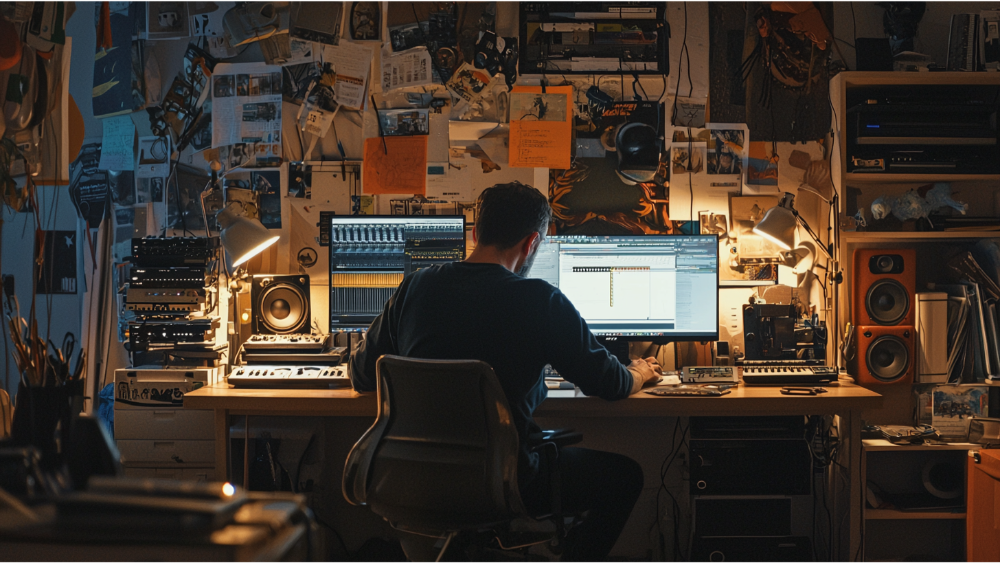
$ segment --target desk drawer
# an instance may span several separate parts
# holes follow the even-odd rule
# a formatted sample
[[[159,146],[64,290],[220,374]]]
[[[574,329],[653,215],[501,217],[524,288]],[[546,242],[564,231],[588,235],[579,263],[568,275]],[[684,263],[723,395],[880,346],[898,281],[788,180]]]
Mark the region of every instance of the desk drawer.
[[[135,440],[209,440],[214,439],[214,410],[168,409],[136,409],[134,410],[119,410],[115,412],[115,435],[116,439]]]
[[[161,462],[172,465],[196,464],[214,464],[215,440],[133,440],[125,439],[116,441],[122,457],[122,463],[127,464],[145,462]]]

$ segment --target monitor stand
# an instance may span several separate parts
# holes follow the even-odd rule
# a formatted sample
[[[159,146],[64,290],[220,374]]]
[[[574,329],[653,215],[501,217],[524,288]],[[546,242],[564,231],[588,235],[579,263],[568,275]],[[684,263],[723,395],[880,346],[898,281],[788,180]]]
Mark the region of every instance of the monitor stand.
[[[598,341],[614,356],[624,365],[627,366],[631,363],[629,356],[629,341],[620,337],[611,337],[597,336]]]

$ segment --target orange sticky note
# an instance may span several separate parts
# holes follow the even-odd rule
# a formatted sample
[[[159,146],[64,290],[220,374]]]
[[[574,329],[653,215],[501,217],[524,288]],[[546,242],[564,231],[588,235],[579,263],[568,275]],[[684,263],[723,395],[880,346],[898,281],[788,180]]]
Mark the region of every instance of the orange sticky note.
[[[396,136],[376,137],[365,139],[362,172],[362,192],[366,194],[411,194],[424,195],[426,190],[427,154],[428,135],[415,135],[413,136]]]
[[[573,86],[547,87],[544,94],[541,87],[525,86],[515,86],[510,97],[510,129],[509,160],[511,167],[539,167],[559,169],[568,169],[571,165],[572,104]]]

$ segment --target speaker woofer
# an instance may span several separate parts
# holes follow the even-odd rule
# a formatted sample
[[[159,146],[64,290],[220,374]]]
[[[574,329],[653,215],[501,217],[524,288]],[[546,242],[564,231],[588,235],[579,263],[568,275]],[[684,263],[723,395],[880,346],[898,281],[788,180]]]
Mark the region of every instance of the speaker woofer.
[[[868,348],[865,360],[869,371],[874,378],[884,382],[892,382],[904,376],[907,372],[909,365],[909,351],[905,341],[899,337],[891,335],[879,336]]]
[[[908,294],[904,286],[899,282],[893,279],[881,279],[870,286],[866,295],[865,303],[866,311],[873,322],[883,325],[894,325],[900,322],[908,313],[910,306]]]
[[[308,298],[298,286],[278,282],[266,287],[260,298],[259,320],[263,327],[277,334],[293,333],[301,330],[308,322]]]

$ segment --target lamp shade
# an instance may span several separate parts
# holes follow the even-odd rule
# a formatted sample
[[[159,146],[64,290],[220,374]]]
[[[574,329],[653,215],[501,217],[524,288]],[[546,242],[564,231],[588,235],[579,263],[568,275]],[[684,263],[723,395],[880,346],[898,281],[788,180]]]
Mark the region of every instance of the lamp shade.
[[[238,267],[258,254],[277,241],[280,237],[273,234],[257,220],[238,215],[228,208],[224,208],[217,216],[221,231],[220,236],[222,244],[232,260],[232,267]]]
[[[793,205],[794,195],[786,192],[779,205],[769,209],[753,229],[753,232],[777,245],[784,250],[791,250],[795,245],[795,236],[797,228],[797,220]]]

